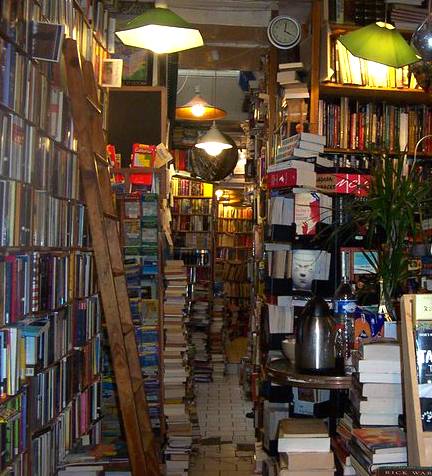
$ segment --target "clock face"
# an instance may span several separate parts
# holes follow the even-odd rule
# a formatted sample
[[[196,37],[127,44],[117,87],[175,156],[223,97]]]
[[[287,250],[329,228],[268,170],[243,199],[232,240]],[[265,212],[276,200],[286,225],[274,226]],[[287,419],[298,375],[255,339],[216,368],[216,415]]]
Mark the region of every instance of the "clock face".
[[[278,16],[271,20],[268,26],[267,30],[269,41],[278,48],[283,49],[289,49],[295,46],[299,43],[301,36],[301,31],[299,23],[293,18],[286,16]]]

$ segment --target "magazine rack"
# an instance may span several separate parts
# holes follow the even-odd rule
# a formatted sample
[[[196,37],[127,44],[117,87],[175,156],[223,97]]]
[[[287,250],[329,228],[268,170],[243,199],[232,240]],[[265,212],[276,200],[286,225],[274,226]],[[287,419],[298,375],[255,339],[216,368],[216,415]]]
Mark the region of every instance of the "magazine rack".
[[[432,320],[432,294],[425,294],[421,295],[406,295],[402,296],[401,309],[402,357],[403,369],[404,393],[405,399],[408,454],[408,460],[409,466],[413,466],[428,467],[432,466],[432,432],[424,432],[422,425],[419,392],[417,378],[416,353],[413,329],[416,320]]]

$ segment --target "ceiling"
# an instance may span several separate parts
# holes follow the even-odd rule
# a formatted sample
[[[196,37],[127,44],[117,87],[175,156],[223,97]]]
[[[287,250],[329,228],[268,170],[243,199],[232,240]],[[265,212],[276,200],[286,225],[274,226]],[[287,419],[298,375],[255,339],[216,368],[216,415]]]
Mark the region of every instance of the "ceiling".
[[[310,14],[311,0],[165,0],[167,6],[188,21],[198,27],[203,35],[205,46],[179,53],[179,68],[177,104],[185,104],[194,94],[194,90],[197,85],[202,94],[208,101],[226,110],[229,114],[220,125],[222,129],[227,128],[226,132],[233,134],[232,126],[241,135],[240,123],[246,116],[242,109],[244,94],[238,83],[239,71],[259,71],[261,58],[269,50],[266,29],[271,17],[278,13],[293,16],[301,22],[306,23]],[[151,6],[154,2],[147,0],[138,0],[122,1],[114,0],[119,25],[123,22],[140,13]]]

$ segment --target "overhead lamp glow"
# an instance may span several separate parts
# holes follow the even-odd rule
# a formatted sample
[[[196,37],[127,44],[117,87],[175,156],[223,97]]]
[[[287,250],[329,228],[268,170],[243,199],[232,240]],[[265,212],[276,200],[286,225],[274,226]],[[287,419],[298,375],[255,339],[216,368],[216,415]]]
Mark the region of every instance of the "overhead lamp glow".
[[[339,41],[355,56],[367,60],[393,67],[398,68],[417,62],[419,58],[413,47],[411,47],[393,25],[383,22],[376,22],[339,37]]]
[[[216,107],[207,103],[203,97],[199,93],[196,89],[196,94],[189,102],[182,106],[176,107],[176,119],[183,120],[203,121],[210,120],[215,120],[220,119],[226,116],[226,112],[222,109]]]
[[[128,22],[123,30],[116,32],[116,34],[125,45],[148,49],[158,54],[176,52],[198,47],[203,45],[203,39],[199,30],[179,16],[167,8],[165,3],[156,3],[155,8],[150,9]]]
[[[224,150],[231,149],[232,145],[226,140],[217,127],[214,121],[211,127],[204,135],[200,137],[195,145],[195,147],[203,150],[211,156],[215,157],[220,154]]]

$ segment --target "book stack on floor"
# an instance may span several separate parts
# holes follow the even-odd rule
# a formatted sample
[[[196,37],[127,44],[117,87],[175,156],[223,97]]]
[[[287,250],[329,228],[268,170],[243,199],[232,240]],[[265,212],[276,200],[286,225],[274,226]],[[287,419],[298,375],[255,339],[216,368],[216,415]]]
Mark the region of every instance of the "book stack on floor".
[[[362,476],[367,476],[382,466],[407,466],[407,456],[406,437],[404,431],[397,427],[384,427],[368,428],[370,427],[353,429],[351,445],[351,454],[350,458],[357,475]]]
[[[353,381],[353,386],[350,390],[350,400],[354,411],[354,415],[360,426],[382,425],[386,426],[397,425],[399,416],[403,411],[401,376],[400,345],[395,341],[379,341],[377,342],[364,342],[358,351],[353,356],[353,363],[356,371]]]
[[[356,474],[355,470],[351,463],[350,451],[353,427],[353,420],[346,412],[343,417],[339,419],[336,430],[336,435],[331,438],[331,446],[335,456],[335,458],[341,469],[341,473],[344,476],[355,476]]]
[[[190,341],[193,350],[192,363],[191,361],[193,378],[194,382],[210,382],[212,375],[212,369],[210,360],[209,345],[210,311],[210,307],[208,299],[208,288],[199,283],[191,285],[192,290],[191,297],[189,321]]]
[[[166,474],[171,475],[188,474],[189,460],[192,442],[192,429],[187,409],[185,403],[186,386],[188,378],[188,374],[185,363],[187,350],[184,319],[186,284],[186,269],[182,260],[167,260],[165,266],[164,273],[166,281],[166,292],[164,302],[164,320],[165,338],[164,361],[164,412],[167,423],[167,443],[164,451],[166,464]]]
[[[291,419],[282,419],[279,424],[278,441],[278,447],[280,468],[277,476],[333,476],[335,471],[333,454],[330,448],[330,439],[327,428],[323,420],[317,419],[308,419],[293,418]]]
[[[222,297],[215,297],[213,301],[213,305],[212,320],[210,328],[210,348],[212,365],[213,371],[212,375],[214,383],[223,381],[225,366],[223,347],[223,332],[224,300]]]
[[[303,64],[300,62],[295,62],[291,63],[287,63],[279,64],[279,71],[277,74],[277,82],[284,90],[283,100],[296,99],[305,99],[309,98],[309,91],[306,83],[302,81],[301,72],[303,69]]]

